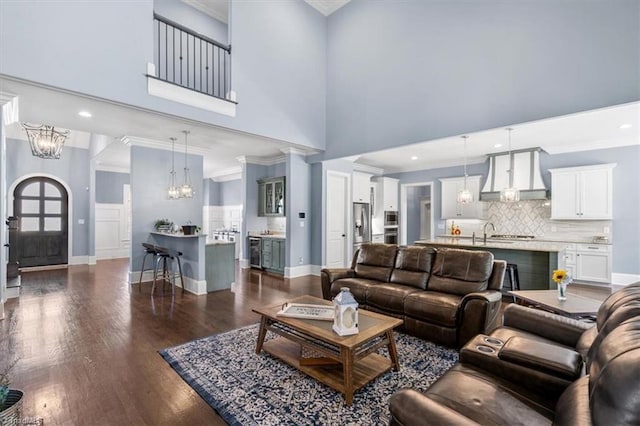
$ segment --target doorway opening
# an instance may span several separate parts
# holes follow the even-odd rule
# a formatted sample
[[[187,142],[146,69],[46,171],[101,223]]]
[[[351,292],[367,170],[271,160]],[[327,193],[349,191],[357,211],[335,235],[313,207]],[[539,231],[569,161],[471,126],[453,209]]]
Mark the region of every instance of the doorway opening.
[[[26,178],[18,183],[14,189],[13,216],[18,217],[18,226],[9,231],[9,262],[18,262],[19,268],[42,266],[60,265],[68,263],[68,200],[69,196],[65,187],[59,182],[51,178],[40,176]]]
[[[434,219],[432,206],[433,186],[433,182],[418,182],[420,183],[401,184],[400,238],[400,245],[411,245],[418,240],[425,240],[433,238]]]

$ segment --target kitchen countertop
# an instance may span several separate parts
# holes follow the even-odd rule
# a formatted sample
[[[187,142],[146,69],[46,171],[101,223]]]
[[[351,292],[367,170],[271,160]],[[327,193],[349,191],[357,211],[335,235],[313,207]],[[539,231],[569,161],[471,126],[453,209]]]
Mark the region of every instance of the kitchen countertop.
[[[514,239],[496,238],[492,238],[488,236],[487,239],[494,241],[513,241],[536,242],[546,242],[560,244],[581,244],[612,245],[611,241],[602,242],[602,241],[595,242],[590,238],[577,239],[573,240],[561,239],[555,239],[548,237],[536,237],[533,239]],[[437,239],[445,238],[448,239],[464,239],[471,240],[473,236],[465,235],[455,235],[457,236],[448,235],[442,234],[444,235],[438,235]],[[476,235],[476,241],[482,241],[482,235]]]
[[[200,234],[200,233],[189,235],[185,235],[180,233],[176,233],[158,232],[154,231],[150,233],[152,234],[176,238],[192,238],[205,237],[208,235],[206,234]]]
[[[430,245],[457,246],[463,248],[490,248],[514,250],[534,251],[547,252],[560,252],[566,249],[571,243],[543,241],[537,240],[529,241],[496,240],[488,239],[486,244],[483,243],[482,238],[476,238],[475,245],[470,238],[450,237],[438,237],[438,238],[427,240],[418,240],[413,244],[420,245]]]
[[[278,239],[286,239],[286,235],[280,234],[265,234],[257,232],[248,232],[248,236],[251,237],[267,238]]]

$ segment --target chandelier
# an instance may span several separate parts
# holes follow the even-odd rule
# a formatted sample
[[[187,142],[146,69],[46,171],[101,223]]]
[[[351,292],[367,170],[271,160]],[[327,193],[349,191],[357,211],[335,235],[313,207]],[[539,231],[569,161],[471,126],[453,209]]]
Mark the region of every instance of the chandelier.
[[[467,142],[468,136],[462,136],[464,143],[464,185],[462,190],[457,193],[457,202],[464,204],[468,204],[473,202],[473,196],[472,192],[468,189],[467,184],[467,180],[468,176],[467,171]]]
[[[174,166],[174,147],[176,139],[173,137],[169,139],[172,141],[172,167],[170,173],[170,182],[169,186],[167,190],[167,195],[168,199],[173,200],[180,198],[180,188],[176,184],[176,174]]]
[[[507,128],[508,134],[509,163],[508,178],[508,182],[506,187],[500,191],[500,201],[505,202],[516,202],[520,200],[520,192],[514,184],[513,180],[514,164],[514,160],[513,155],[511,151],[511,134],[512,128]]]
[[[180,188],[180,197],[185,198],[192,198],[194,194],[193,188],[191,184],[189,169],[187,165],[187,137],[190,132],[186,130],[181,131],[185,134],[185,153],[184,180],[183,184]]]
[[[68,130],[61,131],[59,130],[55,130],[53,126],[43,125],[32,125],[24,122],[22,125],[26,132],[33,155],[44,159],[59,159],[61,154],[65,139],[70,135]]]

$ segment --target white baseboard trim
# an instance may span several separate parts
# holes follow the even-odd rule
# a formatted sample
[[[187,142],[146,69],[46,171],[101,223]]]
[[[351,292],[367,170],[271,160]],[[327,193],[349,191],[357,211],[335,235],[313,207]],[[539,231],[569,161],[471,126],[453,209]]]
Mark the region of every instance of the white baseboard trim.
[[[207,284],[206,280],[197,280],[189,277],[183,276],[185,281],[185,290],[194,294],[199,295],[203,295],[207,294]],[[131,271],[127,274],[129,274],[128,281],[130,285],[135,284],[137,285],[140,281],[140,271]],[[142,282],[149,282],[153,280],[153,271],[149,270],[145,270],[142,276]],[[176,287],[182,288],[179,277],[176,281]]]
[[[248,259],[239,259],[239,267],[242,269],[246,269],[250,268],[249,261]]]
[[[285,267],[284,277],[289,278],[293,278],[302,276],[313,275],[320,275],[320,267],[317,265],[311,265],[302,265],[294,267]]]
[[[97,260],[96,257],[97,256],[88,256],[88,264],[91,265],[95,265]]]
[[[613,273],[612,274],[612,285],[626,286],[640,281],[640,274]]]
[[[105,260],[121,258],[129,258],[129,251],[128,247],[123,249],[107,250],[96,250],[96,254],[95,258],[98,260]]]
[[[5,295],[7,300],[10,299],[14,298],[18,298],[20,294],[20,286],[16,286],[18,287],[14,287],[6,288],[6,290]]]
[[[68,260],[68,265],[85,265],[89,264],[90,258],[89,260],[89,256],[71,256]]]

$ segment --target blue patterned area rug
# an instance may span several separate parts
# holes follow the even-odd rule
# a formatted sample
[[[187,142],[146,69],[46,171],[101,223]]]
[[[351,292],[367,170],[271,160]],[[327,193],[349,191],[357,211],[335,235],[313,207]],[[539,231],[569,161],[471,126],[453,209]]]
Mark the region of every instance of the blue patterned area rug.
[[[161,355],[194,390],[231,425],[311,425],[328,424],[371,425],[388,424],[389,418],[388,399],[396,391],[405,387],[425,390],[458,360],[457,352],[402,333],[395,333],[396,341],[401,367],[399,372],[391,371],[382,375],[355,393],[353,405],[347,407],[341,394],[309,377],[279,360],[263,352],[259,355],[255,354],[258,324],[212,336],[160,351]],[[268,332],[267,339],[276,337]]]

